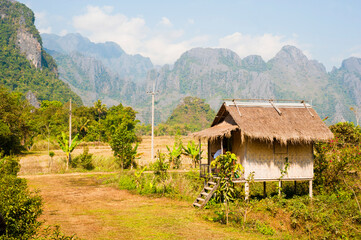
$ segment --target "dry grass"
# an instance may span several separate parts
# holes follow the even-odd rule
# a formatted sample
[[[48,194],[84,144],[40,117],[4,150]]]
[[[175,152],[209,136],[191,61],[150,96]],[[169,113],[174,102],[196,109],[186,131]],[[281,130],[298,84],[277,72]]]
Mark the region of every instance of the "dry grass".
[[[48,154],[47,150],[43,151],[32,151],[21,157],[20,162],[22,167],[20,173],[22,175],[45,173],[61,173],[65,171],[65,153],[61,150],[51,150],[55,153],[52,164],[50,164],[51,159]],[[72,154],[73,157],[83,153],[83,148],[87,145],[89,149],[89,153],[93,154],[96,167],[95,171],[112,171],[116,169],[116,166],[114,162],[113,152],[108,144],[95,142],[93,143],[83,143],[74,150]],[[138,148],[138,152],[141,153],[141,158],[137,161],[141,165],[149,165],[151,158],[151,136],[144,136]],[[154,152],[160,151],[166,154],[167,150],[166,146],[172,147],[174,143],[175,138],[171,136],[160,136],[154,138]],[[190,167],[191,161],[188,157],[182,156],[183,167]],[[190,137],[183,137],[182,141],[185,146],[190,141],[194,139]],[[202,142],[203,157],[205,158],[207,153],[206,144]]]

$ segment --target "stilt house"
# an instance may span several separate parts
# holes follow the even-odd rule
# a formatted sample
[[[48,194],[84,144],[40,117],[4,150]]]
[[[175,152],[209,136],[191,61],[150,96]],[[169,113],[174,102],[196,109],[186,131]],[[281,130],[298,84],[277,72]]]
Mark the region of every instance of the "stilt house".
[[[314,158],[313,151],[313,143],[316,141],[325,141],[333,138],[333,134],[309,104],[303,101],[291,102],[284,102],[272,100],[253,102],[230,100],[224,102],[220,108],[210,128],[194,133],[193,136],[199,140],[204,139],[208,140],[208,159],[200,165],[201,171],[201,177],[212,171],[210,164],[216,151],[220,149],[232,152],[236,154],[238,161],[244,168],[244,174],[235,182],[245,182],[246,199],[248,196],[248,185],[247,180],[252,176],[253,181],[279,181],[280,186],[282,181],[309,181],[310,191],[310,197],[312,197],[312,186]],[[286,173],[282,174],[285,169],[286,163],[288,166]]]

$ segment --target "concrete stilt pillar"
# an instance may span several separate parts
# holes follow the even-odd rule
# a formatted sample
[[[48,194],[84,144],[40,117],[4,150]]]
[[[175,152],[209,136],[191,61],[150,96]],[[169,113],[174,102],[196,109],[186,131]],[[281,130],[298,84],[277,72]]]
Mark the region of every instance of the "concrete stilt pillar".
[[[281,196],[281,194],[282,182],[283,181],[279,180],[278,185],[278,195]]]
[[[245,200],[247,201],[249,198],[249,184],[247,181],[245,184]]]
[[[310,180],[309,183],[309,196],[312,200],[313,195],[313,191],[312,180]]]

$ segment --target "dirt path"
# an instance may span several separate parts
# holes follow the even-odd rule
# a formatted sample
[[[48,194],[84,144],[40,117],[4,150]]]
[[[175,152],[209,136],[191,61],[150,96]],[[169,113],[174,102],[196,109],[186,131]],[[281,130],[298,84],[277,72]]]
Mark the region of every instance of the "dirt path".
[[[44,212],[42,218],[46,220],[46,224],[59,224],[64,232],[68,234],[75,234],[84,239],[261,239],[262,235],[242,233],[239,229],[224,226],[203,220],[199,215],[199,211],[191,207],[189,203],[162,198],[152,198],[132,194],[127,191],[101,185],[97,182],[96,177],[85,174],[54,174],[48,175],[26,176],[29,186],[33,189],[39,189],[44,201]]]

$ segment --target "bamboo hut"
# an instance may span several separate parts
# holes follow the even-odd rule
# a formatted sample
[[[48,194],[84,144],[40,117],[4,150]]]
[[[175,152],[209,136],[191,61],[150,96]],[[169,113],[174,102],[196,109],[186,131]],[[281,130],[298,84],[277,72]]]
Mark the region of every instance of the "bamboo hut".
[[[279,181],[279,186],[284,181],[301,181],[309,181],[309,193],[312,198],[312,185],[314,160],[313,151],[313,143],[316,141],[325,141],[333,138],[333,134],[317,114],[310,104],[303,101],[291,102],[287,102],[272,100],[255,101],[251,102],[237,100],[228,100],[223,103],[218,112],[210,128],[194,133],[192,136],[200,140],[208,140],[208,159],[200,164],[201,176],[204,176],[212,171],[210,164],[213,159],[214,153],[219,149],[225,150],[233,152],[237,156],[237,160],[244,168],[244,174],[234,182],[241,182],[245,183],[245,188],[246,198],[248,198],[249,190],[248,182],[251,177],[255,181],[263,181],[265,189],[267,181]],[[287,169],[286,173],[282,173],[287,165]]]

